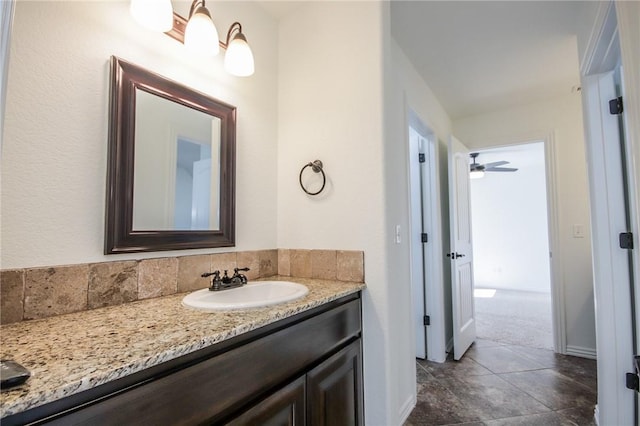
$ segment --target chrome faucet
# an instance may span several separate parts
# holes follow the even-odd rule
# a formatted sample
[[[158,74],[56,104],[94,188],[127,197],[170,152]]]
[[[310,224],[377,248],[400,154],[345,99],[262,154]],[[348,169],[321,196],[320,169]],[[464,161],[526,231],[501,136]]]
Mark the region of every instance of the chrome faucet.
[[[219,270],[209,273],[204,273],[200,276],[204,278],[206,277],[213,276],[213,278],[209,287],[209,291],[220,291],[238,287],[245,285],[247,282],[247,277],[243,274],[238,273],[241,271],[245,272],[251,270],[247,267],[243,268],[234,268],[234,275],[230,277],[228,275],[228,271],[224,269],[224,276],[220,277],[220,272]]]

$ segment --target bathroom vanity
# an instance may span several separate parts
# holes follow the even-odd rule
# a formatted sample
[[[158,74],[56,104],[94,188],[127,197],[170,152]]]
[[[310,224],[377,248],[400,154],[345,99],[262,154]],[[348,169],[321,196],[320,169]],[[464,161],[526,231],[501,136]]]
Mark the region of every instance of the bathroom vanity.
[[[310,288],[309,294],[300,300],[268,308],[222,313],[203,313],[178,306],[184,294],[3,327],[2,357],[7,357],[14,348],[14,335],[21,326],[36,343],[33,333],[47,329],[50,337],[76,322],[76,330],[68,330],[67,335],[53,345],[42,344],[14,357],[33,371],[33,376],[26,384],[2,394],[2,425],[31,423],[64,424],[258,424],[363,425],[361,318],[360,284],[295,278]],[[38,366],[37,355],[46,346],[58,353],[45,359]],[[63,344],[83,345],[80,341],[93,336],[93,342],[86,342],[83,349],[71,347],[65,359]],[[110,323],[98,330],[78,332],[78,327],[88,327],[105,322]]]

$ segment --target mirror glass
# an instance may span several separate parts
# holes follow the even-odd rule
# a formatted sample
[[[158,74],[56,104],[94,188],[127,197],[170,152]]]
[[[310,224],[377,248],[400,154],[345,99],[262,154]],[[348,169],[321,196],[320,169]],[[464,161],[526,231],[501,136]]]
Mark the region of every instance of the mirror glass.
[[[234,246],[235,240],[235,107],[222,102],[113,56],[111,66],[112,77],[111,82],[109,150],[105,247],[105,254],[132,252]]]
[[[133,230],[219,230],[220,133],[221,119],[138,89],[136,93],[135,149],[133,205]]]

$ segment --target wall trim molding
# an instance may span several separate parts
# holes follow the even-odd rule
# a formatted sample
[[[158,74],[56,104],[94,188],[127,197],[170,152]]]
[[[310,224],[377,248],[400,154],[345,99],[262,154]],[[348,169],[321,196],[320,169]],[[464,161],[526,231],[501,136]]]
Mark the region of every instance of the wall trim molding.
[[[577,346],[571,345],[567,345],[566,351],[566,355],[569,355],[584,358],[593,359],[597,359],[597,353],[596,349]]]
[[[617,25],[615,17],[615,6],[613,1],[609,1],[599,3],[598,9],[584,53],[580,61],[580,69],[581,75],[586,75],[608,71],[607,67],[616,64],[610,64],[611,56],[615,57],[616,49],[614,41],[617,40]],[[619,47],[617,51],[619,55]]]
[[[0,158],[2,151],[5,108],[10,55],[10,44],[15,4],[15,0],[0,1],[0,17],[1,21],[0,52]]]
[[[563,258],[560,243],[560,234],[558,200],[557,169],[557,151],[554,131],[549,131],[544,139],[547,194],[549,235],[548,236],[551,255],[550,261],[551,275],[552,315],[554,342],[554,350],[559,353],[566,353],[567,347],[567,337],[565,291]]]
[[[415,407],[417,402],[417,396],[415,391],[402,405],[399,411],[399,417],[400,419],[399,424],[404,424]]]

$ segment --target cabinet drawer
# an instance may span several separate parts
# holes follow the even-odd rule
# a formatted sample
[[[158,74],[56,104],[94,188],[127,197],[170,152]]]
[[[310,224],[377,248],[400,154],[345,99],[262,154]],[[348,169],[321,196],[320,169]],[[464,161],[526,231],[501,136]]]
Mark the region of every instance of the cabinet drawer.
[[[361,327],[360,300],[354,300],[313,317],[168,375],[99,401],[64,416],[52,420],[52,424],[64,424],[119,425],[134,421],[138,424],[196,424],[220,420],[251,400],[266,394],[272,389],[301,373],[310,365],[353,337],[360,335]]]

